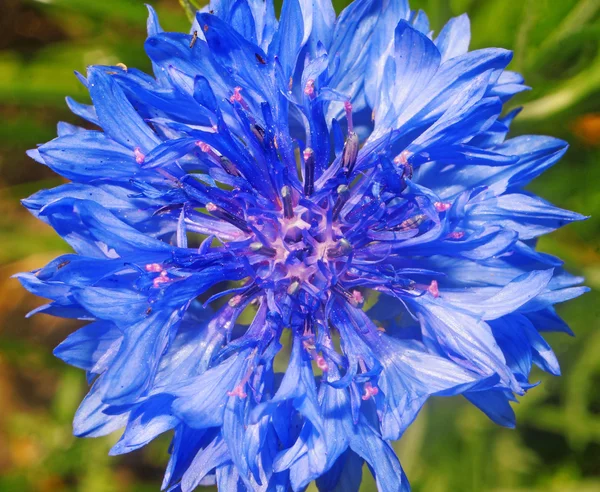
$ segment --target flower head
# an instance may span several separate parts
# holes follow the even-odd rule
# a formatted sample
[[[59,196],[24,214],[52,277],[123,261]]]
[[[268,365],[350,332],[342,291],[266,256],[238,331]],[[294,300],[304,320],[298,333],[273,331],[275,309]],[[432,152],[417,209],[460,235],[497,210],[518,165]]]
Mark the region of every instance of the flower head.
[[[32,273],[19,275],[26,288],[51,301],[36,312],[91,321],[56,348],[56,356],[88,372],[91,389],[75,416],[75,434],[94,437],[125,428],[113,455],[138,449],[163,432],[175,430],[163,487],[185,491],[216,482],[221,490],[301,490],[314,479],[322,490],[357,490],[362,462],[368,462],[381,491],[408,490],[408,483],[389,442],[400,437],[429,396],[463,394],[494,421],[512,427],[515,418],[508,401],[528,391],[531,363],[558,375],[558,363],[540,331],[569,331],[552,306],[582,293],[581,280],[563,271],[559,259],[535,251],[535,238],[583,216],[555,207],[522,188],[561,157],[567,145],[553,138],[528,136],[506,139],[515,111],[501,117],[503,102],[526,88],[520,75],[505,70],[512,54],[499,48],[468,52],[469,22],[466,16],[454,18],[434,37],[423,12],[412,12],[405,1],[356,0],[337,19],[329,0],[286,0],[278,22],[270,0],[220,1],[197,15],[190,34],[163,33],[151,8],[146,49],[154,68],[154,77],[124,66],[91,66],[82,81],[90,91],[92,107],[68,100],[71,111],[99,128],[93,131],[60,123],[59,137],[29,154],[72,182],[25,199],[24,205],[58,232],[75,251]]]

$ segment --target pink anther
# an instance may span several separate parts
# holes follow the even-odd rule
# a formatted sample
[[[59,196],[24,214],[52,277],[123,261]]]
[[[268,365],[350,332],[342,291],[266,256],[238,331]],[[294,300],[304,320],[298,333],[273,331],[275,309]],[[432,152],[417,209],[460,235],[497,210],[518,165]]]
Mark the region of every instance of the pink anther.
[[[447,235],[447,238],[452,239],[461,239],[464,237],[465,233],[461,231],[455,231],[453,232],[452,232]]]
[[[373,386],[370,382],[366,382],[364,386],[364,393],[362,397],[362,400],[368,400],[372,397],[376,396],[379,392],[379,389],[375,386]]]
[[[408,159],[410,156],[410,152],[406,150],[404,150],[404,151],[394,158],[394,163],[404,166],[408,163]]]
[[[328,364],[324,357],[323,357],[320,355],[318,355],[315,360],[318,368],[320,369],[324,372],[328,371]]]
[[[357,290],[353,290],[351,293],[352,298],[350,303],[356,307],[361,307],[364,303],[364,297],[361,292]]]
[[[146,264],[145,267],[146,271],[151,272],[159,273],[163,271],[163,267],[159,264],[157,263],[154,263],[150,264]]]
[[[210,146],[207,144],[201,141],[197,141],[196,144],[203,152],[208,153],[212,150]]]
[[[236,386],[233,391],[228,391],[227,394],[228,396],[233,397],[245,398],[248,396],[247,395],[244,390],[242,385],[241,384],[237,386]]]
[[[242,88],[238,86],[234,88],[234,92],[232,96],[230,98],[230,102],[233,103],[237,101],[244,109],[249,110],[249,107],[247,103],[241,94]]]
[[[241,95],[242,88],[238,86],[234,88],[234,92],[230,99],[232,103],[233,102],[236,101],[240,102],[244,99],[243,98]]]
[[[427,290],[431,294],[436,298],[439,297],[439,291],[438,284],[436,280],[432,280]]]
[[[240,294],[233,296],[229,301],[228,303],[230,307],[236,307],[241,304],[241,303],[243,300],[243,296]]]
[[[346,114],[348,126],[348,130],[349,134],[354,132],[353,123],[352,111],[353,107],[351,102],[352,101],[349,100],[345,101],[344,106]]]
[[[169,282],[169,280],[168,275],[166,271],[163,271],[159,276],[153,279],[153,287],[157,288],[161,285],[160,284]]]
[[[444,212],[450,209],[452,205],[450,204],[452,203],[444,202],[435,202],[434,205],[437,211],[440,212]]]
[[[136,162],[141,165],[142,164],[143,164],[145,160],[145,156],[142,152],[139,146],[134,149],[134,154]]]
[[[314,79],[309,79],[306,84],[304,90],[305,95],[306,95],[312,99],[314,98],[315,94],[315,83]]]

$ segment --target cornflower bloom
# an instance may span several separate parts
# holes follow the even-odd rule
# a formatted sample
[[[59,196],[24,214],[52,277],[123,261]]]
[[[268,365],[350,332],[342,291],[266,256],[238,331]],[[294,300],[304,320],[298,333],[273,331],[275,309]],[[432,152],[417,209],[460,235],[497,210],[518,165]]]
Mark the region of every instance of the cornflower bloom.
[[[329,0],[286,0],[278,21],[271,0],[217,0],[197,15],[189,34],[163,32],[151,8],[145,47],[154,67],[154,76],[123,66],[92,66],[80,80],[89,90],[93,106],[66,100],[74,113],[98,128],[90,130],[60,122],[57,137],[29,154],[72,182],[24,199],[24,205],[65,239],[74,251],[19,279],[29,291],[51,300],[35,312],[90,321],[60,344],[54,354],[87,372],[91,389],[75,415],[74,430],[77,436],[99,436],[125,428],[111,454],[135,451],[163,432],[174,431],[163,489],[184,492],[215,482],[221,490],[299,491],[315,480],[320,490],[358,490],[363,462],[367,462],[381,491],[410,490],[391,443],[403,434],[429,396],[463,395],[499,425],[514,426],[510,402],[533,386],[528,379],[532,363],[553,374],[560,373],[555,356],[539,332],[569,330],[552,306],[585,292],[580,279],[565,272],[557,258],[535,251],[536,237],[584,217],[555,207],[522,188],[562,157],[567,144],[554,138],[534,136],[506,137],[517,110],[502,116],[503,103],[526,88],[520,75],[506,70],[512,54],[504,49],[469,50],[469,22],[466,16],[454,18],[435,36],[424,13],[411,11],[406,1],[356,0],[337,17]]]

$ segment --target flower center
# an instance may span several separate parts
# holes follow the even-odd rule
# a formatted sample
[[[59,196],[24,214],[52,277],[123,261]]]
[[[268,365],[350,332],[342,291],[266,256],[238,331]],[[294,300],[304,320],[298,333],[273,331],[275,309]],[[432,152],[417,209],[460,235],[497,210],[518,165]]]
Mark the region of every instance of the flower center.
[[[255,233],[249,247],[250,253],[249,260],[255,272],[255,283],[271,289],[277,294],[292,296],[307,305],[327,299],[329,291],[333,289],[342,292],[358,306],[363,296],[358,293],[346,292],[340,283],[350,262],[353,249],[351,244],[343,235],[340,224],[333,219],[333,207],[329,206],[330,200],[325,199],[318,205],[306,199],[305,195],[285,186],[281,194],[282,200],[280,212],[264,214],[258,219],[251,217],[248,226]]]

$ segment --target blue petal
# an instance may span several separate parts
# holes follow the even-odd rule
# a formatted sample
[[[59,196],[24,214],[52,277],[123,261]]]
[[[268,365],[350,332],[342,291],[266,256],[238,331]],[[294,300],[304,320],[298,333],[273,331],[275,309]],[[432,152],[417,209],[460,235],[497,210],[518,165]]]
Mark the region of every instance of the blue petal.
[[[204,477],[213,469],[217,467],[217,472],[224,465],[229,462],[229,451],[222,437],[219,435],[210,442],[202,449],[200,449],[187,469],[183,474],[181,484],[182,492],[190,492],[196,488]],[[237,482],[237,472],[231,470],[229,476],[235,475],[234,483]],[[224,490],[238,490],[237,487]]]
[[[379,436],[372,426],[365,421],[363,417],[358,425],[354,426],[347,426],[346,431],[349,437],[351,449],[368,463],[375,477],[379,492],[410,492],[410,486],[402,468],[391,446]]]
[[[171,429],[177,425],[178,421],[174,416],[170,414],[170,405],[172,397],[165,395],[151,397],[130,413],[126,429],[122,437],[113,447],[110,451],[110,455],[117,455],[127,453],[143,447],[156,437],[161,434]]]
[[[386,336],[384,343],[388,343],[389,351],[385,351],[384,368],[378,382],[385,397],[385,404],[382,422],[382,437],[387,440],[396,440],[400,437],[416,417],[422,406],[430,395],[447,396],[457,395],[474,388],[491,387],[496,383],[496,378],[482,379],[480,375],[465,370],[460,366],[444,358],[427,353],[424,347],[416,342],[402,342]]]
[[[291,358],[280,385],[275,394],[269,401],[262,403],[255,408],[251,415],[251,421],[255,422],[263,415],[270,411],[277,405],[287,400],[292,400],[294,407],[306,417],[320,431],[322,431],[322,421],[318,407],[316,390],[312,368],[309,361],[303,354],[302,343],[299,336],[295,336],[293,344]]]
[[[516,424],[516,418],[514,413],[504,392],[497,390],[491,390],[487,391],[468,393],[464,396],[481,410],[494,422],[505,427],[514,428]]]
[[[468,15],[464,14],[460,16],[453,18],[443,27],[435,41],[435,43],[439,50],[442,56],[442,63],[452,58],[465,54],[468,50],[470,39],[470,23]]]
[[[230,23],[233,28],[247,40],[254,44],[257,44],[257,35],[255,23],[250,6],[246,0],[237,0],[231,8],[230,15]]]
[[[493,222],[505,228],[514,230],[518,232],[520,240],[527,240],[550,232],[571,222],[587,218],[577,213],[555,207],[543,199],[520,193],[510,193],[476,204],[469,214],[469,219],[476,223]]]
[[[362,474],[363,460],[357,454],[350,450],[346,450],[337,460],[333,467],[316,480],[316,484],[320,492],[358,492],[362,479]]]
[[[237,85],[248,91],[256,93],[263,101],[271,101],[275,92],[272,88],[272,81],[270,74],[271,68],[270,64],[263,64],[257,61],[257,55],[266,60],[267,56],[260,47],[247,41],[214,15],[198,13],[197,18],[199,24],[203,26],[204,35],[212,56],[219,64],[221,70],[227,70],[234,79]],[[199,73],[207,78],[209,74]]]
[[[394,55],[396,68],[395,77],[395,93],[393,98],[394,116],[400,115],[414,100],[429,83],[439,67],[441,58],[438,50],[429,38],[413,28],[405,21],[401,20],[395,30],[395,36]],[[380,108],[374,108],[377,114]]]
[[[168,244],[147,236],[121,221],[99,204],[85,200],[78,200],[71,198],[63,198],[47,205],[40,211],[40,215],[47,217],[49,222],[55,229],[76,251],[87,256],[104,258],[117,256],[117,254],[138,253],[142,250],[148,251],[165,252],[172,249]]]
[[[90,371],[96,374],[100,374],[106,370],[119,349],[123,333],[113,324],[108,322],[100,321],[89,324],[73,333],[54,350],[54,355],[71,365]]]
[[[129,149],[108,138],[105,134],[93,131],[87,131],[63,136],[41,146],[38,150],[45,164],[59,174],[71,180],[87,182],[105,174],[109,175],[113,178],[129,178],[135,175],[141,169],[135,160],[134,153]]]
[[[132,150],[139,146],[142,152],[147,153],[159,143],[159,139],[138,114],[125,96],[122,90],[103,67],[94,67],[89,69],[88,78],[90,86],[90,95],[97,113],[99,122],[107,135],[115,141]]]
[[[226,403],[230,397],[227,392],[232,391],[241,378],[246,364],[247,352],[242,352],[227,359],[216,366],[211,368],[201,375],[181,382],[171,392],[177,397],[173,404],[173,411],[189,426],[196,429],[203,429],[222,425]]]
[[[76,115],[100,127],[100,123],[95,108],[92,106],[79,103],[67,96],[66,101],[67,105],[72,112]]]
[[[103,376],[101,376],[84,399],[76,412],[73,423],[73,431],[75,436],[82,437],[97,437],[107,435],[125,426],[128,419],[128,413],[126,412],[119,415],[112,415],[104,412],[109,408],[107,404],[103,402],[104,395],[99,385]]]
[[[302,48],[308,39],[312,26],[312,3],[299,0],[286,0],[282,6],[279,29],[275,35],[269,48],[269,52],[277,55],[279,59],[283,72],[283,77],[286,81],[293,75],[298,57]]]
[[[166,489],[171,483],[174,487],[176,483],[180,481],[183,475],[190,466],[198,452],[209,444],[214,438],[214,432],[190,429],[181,423],[175,430],[174,435],[169,452],[171,455],[165,474],[161,489]]]
[[[104,401],[117,405],[126,404],[133,401],[147,390],[155,375],[160,361],[160,357],[167,347],[170,331],[175,329],[180,317],[179,313],[171,314],[163,311],[152,314],[124,330],[124,337],[118,353],[115,357],[110,367],[104,374],[99,384],[105,394]]]
[[[340,15],[335,25],[332,43],[329,51],[332,55],[330,59],[330,69],[333,73],[329,86],[347,96],[351,100],[355,110],[359,110],[366,106],[368,94],[374,98],[379,86],[381,77],[380,68],[383,64],[394,30],[401,19],[407,19],[409,12],[408,5],[405,0],[390,2],[385,2],[370,0],[358,0],[351,3]],[[328,113],[328,121],[341,111],[341,105],[332,105]],[[373,39],[373,45],[364,50],[366,40]],[[337,69],[335,58],[339,60]],[[365,92],[365,84],[368,88]]]
[[[535,271],[521,275],[511,281],[500,290],[494,289],[479,293],[473,289],[467,292],[452,292],[444,293],[444,299],[461,309],[471,312],[486,320],[496,319],[515,311],[540,294],[544,291],[553,277],[554,269]]]
[[[405,125],[422,125],[435,119],[452,106],[465,88],[469,87],[473,79],[490,70],[496,72],[504,68],[509,62],[512,56],[509,51],[498,49],[485,49],[467,53],[449,60],[441,66],[423,92],[401,113],[397,113],[394,121],[390,124],[390,128],[401,128]]]
[[[406,299],[417,311],[421,324],[424,344],[429,348],[461,365],[465,368],[483,375],[491,375],[495,373],[499,375],[503,383],[516,391],[520,391],[520,387],[515,380],[495,339],[488,324],[470,315],[460,311],[438,299],[425,296]]]

